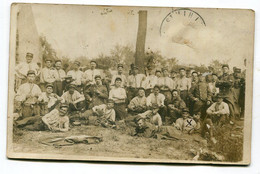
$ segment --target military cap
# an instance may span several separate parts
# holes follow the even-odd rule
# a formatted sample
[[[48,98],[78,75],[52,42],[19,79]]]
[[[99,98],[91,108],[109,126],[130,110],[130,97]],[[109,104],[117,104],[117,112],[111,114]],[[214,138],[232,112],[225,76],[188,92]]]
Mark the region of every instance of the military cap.
[[[60,108],[66,107],[67,108],[70,106],[65,102],[60,104]]]
[[[69,84],[68,88],[69,86],[69,90],[70,88],[74,88],[75,90],[76,86],[77,85],[72,84]]]
[[[108,98],[107,103],[115,103],[114,100],[110,99],[109,100]]]
[[[178,73],[174,70],[171,70],[171,73]]]
[[[228,64],[224,64],[223,63],[222,68],[227,67],[229,70],[229,65]]]
[[[133,68],[134,69],[139,69],[138,66],[134,65]]]
[[[73,63],[77,65],[80,66],[80,62],[79,61],[76,61]]]
[[[176,91],[178,93],[179,93],[177,89],[174,89],[170,92],[172,93]]]
[[[148,65],[147,68],[148,70],[152,70],[153,69],[152,66]]]
[[[96,75],[95,78],[95,79],[100,78],[101,80],[101,76],[100,75]]]
[[[142,87],[140,87],[139,86],[138,91],[140,90],[144,90],[144,91],[146,90]]]
[[[121,67],[124,68],[123,64],[119,63],[117,66],[117,68]]]
[[[37,75],[36,74],[34,70],[30,70],[27,72],[27,76],[31,74]]]
[[[151,108],[154,109],[158,109],[159,107],[159,105],[155,103],[153,103]]]
[[[122,81],[122,78],[120,77],[118,77],[114,80],[117,81]]]
[[[197,71],[193,71],[192,74],[196,73],[197,74],[199,73]]]
[[[59,62],[63,62],[59,59],[55,60],[55,63]]]
[[[241,69],[239,68],[237,68],[233,71],[236,73],[241,73]]]
[[[179,68],[179,71],[184,70],[185,72],[185,68]]]
[[[98,63],[94,60],[91,60],[90,63],[94,63],[96,64]]]
[[[33,57],[33,53],[28,52],[27,51],[26,56],[31,57]]]
[[[54,88],[52,87],[54,87],[53,84],[49,83],[45,85],[45,88],[50,87]]]
[[[155,85],[153,89],[157,88],[158,89],[160,90],[160,86],[159,85]]]
[[[72,79],[72,76],[70,75],[68,75],[64,78],[67,79]]]
[[[46,57],[45,62],[49,61],[52,62],[52,59],[51,58],[47,58]]]
[[[216,95],[216,98],[223,98],[224,97],[223,94],[219,93]]]
[[[218,76],[217,73],[212,73],[212,77],[213,75]]]
[[[164,67],[163,69],[162,67],[162,71],[163,71],[167,70],[168,72],[168,68]]]
[[[156,69],[155,73],[160,72],[162,71],[160,69]]]
[[[137,123],[139,121],[145,119],[139,115],[138,115],[134,118],[134,122]]]
[[[182,111],[182,113],[187,112],[189,113],[189,109],[187,108],[183,108]]]

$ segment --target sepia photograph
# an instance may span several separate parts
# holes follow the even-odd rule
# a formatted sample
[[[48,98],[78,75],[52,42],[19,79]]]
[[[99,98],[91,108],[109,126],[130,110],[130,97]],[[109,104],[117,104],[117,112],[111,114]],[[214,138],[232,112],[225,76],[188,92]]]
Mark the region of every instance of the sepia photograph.
[[[162,7],[114,6],[13,3],[11,7],[9,73],[8,81],[7,150],[7,158],[26,159],[128,162],[163,163],[188,163],[211,164],[250,165],[251,159],[251,144],[254,44],[255,12],[249,9],[237,9]]]

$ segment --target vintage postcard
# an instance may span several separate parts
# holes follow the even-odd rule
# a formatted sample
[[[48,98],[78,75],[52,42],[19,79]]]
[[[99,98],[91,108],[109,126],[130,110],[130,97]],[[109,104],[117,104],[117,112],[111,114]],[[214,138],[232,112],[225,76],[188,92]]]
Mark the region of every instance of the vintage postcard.
[[[251,131],[253,80],[254,34],[255,16],[254,11],[249,9],[218,9],[196,8],[160,7],[100,6],[49,4],[35,4],[14,3],[11,7],[9,81],[8,106],[8,134],[7,157],[23,159],[49,159],[68,160],[169,163],[193,163],[249,165],[251,156]]]

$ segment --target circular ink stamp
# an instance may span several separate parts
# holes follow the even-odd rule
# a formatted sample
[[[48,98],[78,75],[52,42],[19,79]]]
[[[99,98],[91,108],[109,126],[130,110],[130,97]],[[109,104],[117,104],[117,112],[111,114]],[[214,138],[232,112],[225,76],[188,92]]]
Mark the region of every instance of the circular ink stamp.
[[[160,36],[167,35],[168,31],[169,31],[180,25],[180,24],[186,26],[184,25],[188,26],[188,25],[193,27],[202,26],[206,27],[206,24],[204,20],[200,14],[195,11],[188,8],[179,8],[177,9],[172,9],[172,11],[166,15],[166,16],[163,20],[160,26]]]

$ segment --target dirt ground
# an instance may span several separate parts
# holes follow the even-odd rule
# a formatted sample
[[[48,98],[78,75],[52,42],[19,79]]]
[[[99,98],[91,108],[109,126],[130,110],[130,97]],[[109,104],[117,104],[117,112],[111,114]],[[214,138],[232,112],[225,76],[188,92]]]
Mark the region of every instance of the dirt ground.
[[[201,149],[208,150],[215,152],[226,157],[226,161],[233,161],[242,160],[237,157],[234,159],[227,158],[229,154],[230,149],[224,147],[228,145],[219,142],[213,146],[209,143],[205,143],[206,141],[198,135],[185,135],[185,140],[171,140],[137,137],[131,136],[126,134],[125,130],[116,130],[107,128],[92,126],[75,126],[77,127],[72,127],[70,131],[63,133],[59,132],[41,131],[27,131],[18,129],[14,131],[14,142],[13,146],[15,152],[25,152],[43,154],[57,154],[70,155],[89,156],[112,157],[144,158],[155,159],[187,160],[192,160]],[[56,147],[45,145],[38,142],[43,138],[47,138],[59,136],[66,137],[73,135],[80,135],[99,136],[103,138],[103,141],[97,144],[77,144],[70,146]],[[222,139],[224,135],[229,141],[231,136],[236,140],[227,142],[231,145],[231,149],[235,147],[233,142],[238,146],[240,153],[242,153],[241,143],[237,144],[237,138],[244,140],[238,135],[242,135],[242,131],[236,128],[228,127],[229,131],[223,130],[225,134],[219,134],[217,139]],[[215,159],[207,158],[205,160],[213,160]],[[237,153],[237,149],[235,149],[234,153]],[[237,124],[241,125],[242,123]]]

